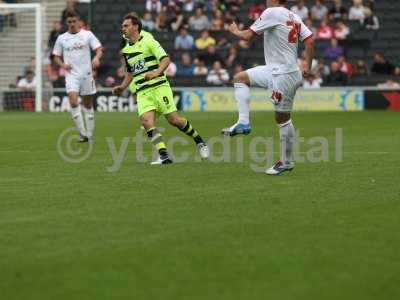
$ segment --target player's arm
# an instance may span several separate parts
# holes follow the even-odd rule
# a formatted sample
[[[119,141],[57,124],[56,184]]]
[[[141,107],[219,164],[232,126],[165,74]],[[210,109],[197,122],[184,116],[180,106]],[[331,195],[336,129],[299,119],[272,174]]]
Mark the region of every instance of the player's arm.
[[[133,79],[132,69],[128,62],[126,57],[124,55],[124,62],[126,71],[125,74],[124,78],[121,84],[113,88],[112,91],[113,94],[116,95],[120,96],[126,89],[129,86]]]
[[[307,69],[303,71],[303,77],[305,78],[310,77],[311,73],[311,69],[312,61],[314,57],[314,42],[312,38],[307,38],[309,39],[304,40],[305,48],[305,57],[307,65]]]
[[[256,34],[253,30],[249,29],[245,30],[240,30],[235,22],[233,22],[228,28],[231,33],[240,39],[244,40],[248,42],[252,40],[256,35]]]
[[[103,55],[103,52],[102,47],[98,47],[98,48],[93,51],[95,51],[95,55],[92,60],[92,65],[94,69],[98,68],[100,65],[100,61]]]
[[[61,68],[66,69],[64,70],[68,71],[72,69],[72,66],[68,65],[69,64],[64,64],[64,62],[62,59],[62,55],[63,51],[62,44],[60,36],[57,39],[52,52],[54,58],[54,62]]]
[[[159,67],[156,70],[146,73],[144,77],[146,81],[147,80],[152,80],[152,79],[157,77],[164,73],[165,71],[168,67],[171,62],[170,58],[168,56],[164,56],[159,63]]]
[[[64,63],[61,57],[62,56],[54,55],[54,62],[61,68],[66,69],[64,70],[68,71],[72,69],[72,66]]]
[[[148,81],[159,76],[163,74],[168,67],[171,62],[171,61],[168,55],[161,45],[155,40],[153,39],[148,41],[147,45],[149,52],[151,52],[156,58],[159,62],[159,65],[157,69],[153,71],[149,72],[144,75],[144,79]]]

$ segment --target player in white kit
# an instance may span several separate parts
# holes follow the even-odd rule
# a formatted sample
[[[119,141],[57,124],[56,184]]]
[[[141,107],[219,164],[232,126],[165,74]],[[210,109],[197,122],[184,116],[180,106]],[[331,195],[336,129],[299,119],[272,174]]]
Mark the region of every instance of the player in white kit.
[[[300,17],[290,11],[284,7],[286,0],[267,0],[267,8],[248,30],[239,30],[235,22],[228,27],[230,32],[241,39],[249,41],[257,35],[264,34],[264,50],[266,65],[255,67],[239,73],[234,78],[235,100],[236,100],[239,114],[238,122],[229,128],[223,129],[222,133],[232,136],[239,134],[249,134],[251,130],[249,116],[250,86],[267,88],[270,92],[275,111],[275,118],[279,128],[280,138],[280,160],[265,172],[270,175],[277,175],[285,171],[289,171],[294,168],[293,149],[295,131],[290,114],[297,89],[301,86],[303,78],[310,77],[311,62],[314,54],[314,45],[310,29],[305,26]],[[307,70],[301,73],[297,64],[299,39],[305,44],[307,65]]]
[[[68,95],[71,108],[71,114],[75,124],[80,133],[80,137],[79,142],[87,142],[91,140],[93,135],[94,125],[93,95],[97,92],[92,70],[99,67],[102,54],[102,47],[100,42],[91,31],[81,29],[79,16],[74,13],[68,13],[66,20],[68,27],[68,31],[57,38],[53,51],[54,59],[57,64],[66,71],[66,91]],[[83,109],[85,113],[86,128],[83,119],[82,111],[79,103],[79,95],[83,96]],[[95,56],[91,60],[91,51],[95,51]]]

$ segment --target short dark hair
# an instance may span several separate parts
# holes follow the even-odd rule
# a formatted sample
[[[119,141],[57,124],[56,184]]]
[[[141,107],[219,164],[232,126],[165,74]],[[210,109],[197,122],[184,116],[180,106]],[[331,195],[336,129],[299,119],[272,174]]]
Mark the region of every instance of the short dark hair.
[[[80,17],[78,13],[74,11],[68,11],[65,16],[66,19],[70,18],[74,18],[75,17],[79,19]]]
[[[279,3],[282,4],[286,4],[287,1],[285,0],[279,0]]]
[[[130,13],[126,15],[125,14],[124,20],[131,20],[132,25],[138,25],[138,31],[141,32],[142,26],[142,24],[140,19],[137,15],[136,13]]]

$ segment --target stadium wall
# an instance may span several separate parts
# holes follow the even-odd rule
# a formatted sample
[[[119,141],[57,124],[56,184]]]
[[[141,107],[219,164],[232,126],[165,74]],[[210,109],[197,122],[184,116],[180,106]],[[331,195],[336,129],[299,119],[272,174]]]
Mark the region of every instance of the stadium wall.
[[[345,88],[324,88],[312,90],[308,90],[300,89],[296,96],[294,110],[299,111],[358,111],[376,109],[383,110],[400,111],[400,90],[387,90],[372,88],[368,88],[347,87]],[[179,109],[185,111],[202,111],[206,112],[219,111],[237,111],[232,88],[206,88],[196,87],[194,88],[175,88],[174,91],[176,103]],[[102,89],[96,96],[96,109],[100,112],[133,112],[137,110],[132,97],[118,97],[111,94],[111,89]],[[34,111],[34,93],[14,90],[5,90],[0,92],[0,111]],[[44,101],[43,111],[56,112],[64,112],[69,110],[69,105],[68,98],[64,89],[57,89],[47,93],[47,101]],[[262,89],[252,89],[251,107],[252,111],[272,111],[273,107],[268,92]]]

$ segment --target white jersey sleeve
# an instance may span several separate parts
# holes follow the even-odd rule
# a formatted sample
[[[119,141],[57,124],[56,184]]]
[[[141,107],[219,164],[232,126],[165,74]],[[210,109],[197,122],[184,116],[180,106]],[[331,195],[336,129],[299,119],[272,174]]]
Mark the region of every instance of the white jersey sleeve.
[[[301,21],[300,24],[300,30],[299,35],[301,42],[303,42],[309,38],[311,38],[313,35],[312,31]]]
[[[94,50],[98,49],[98,48],[102,47],[101,43],[100,42],[96,36],[90,31],[89,32],[89,44],[91,49]]]
[[[270,9],[266,9],[256,21],[250,26],[250,30],[254,32],[259,35],[266,31],[267,30],[276,26],[279,24],[279,20],[276,15],[274,11]]]
[[[62,42],[60,37],[60,35],[57,39],[55,44],[53,50],[52,54],[56,56],[58,56],[62,57],[63,51]]]

